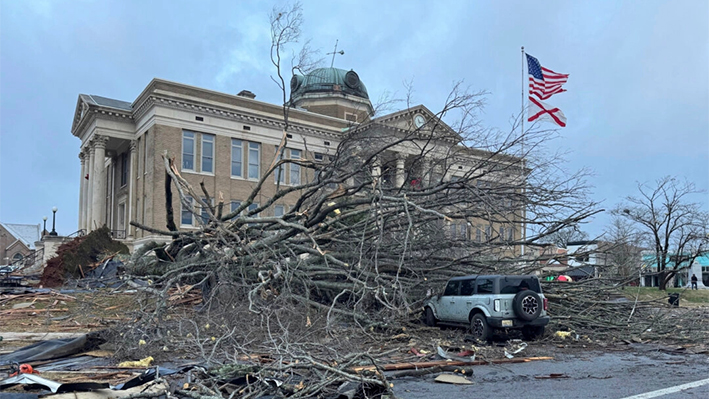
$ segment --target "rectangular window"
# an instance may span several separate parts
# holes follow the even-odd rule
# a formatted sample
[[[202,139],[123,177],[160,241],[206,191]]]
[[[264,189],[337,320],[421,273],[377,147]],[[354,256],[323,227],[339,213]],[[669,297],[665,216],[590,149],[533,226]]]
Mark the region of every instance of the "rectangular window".
[[[323,162],[324,160],[324,154],[315,152],[317,153],[314,153],[314,160],[318,162]]]
[[[300,185],[301,181],[300,177],[301,171],[300,165],[295,163],[290,163],[290,185]],[[299,160],[301,157],[301,150],[290,149],[290,158],[294,160]]]
[[[259,206],[257,203],[253,203],[249,205],[248,208],[249,213],[250,213],[256,210]],[[259,215],[257,212],[256,214],[250,215],[248,216],[253,217],[259,217]]]
[[[182,170],[188,170],[193,171],[194,169],[195,139],[195,135],[193,132],[183,131],[182,160]]]
[[[136,202],[137,217],[140,222],[144,224],[145,220],[144,222],[143,216],[141,210],[142,210],[141,205],[140,207],[141,201],[139,197],[138,199],[137,197]]]
[[[241,206],[241,202],[239,201],[231,201],[230,208],[230,212],[234,212],[235,211]],[[232,220],[238,218],[238,214],[231,219]]]
[[[127,153],[123,153],[121,156],[121,172],[120,183],[121,187],[123,187],[127,184],[128,176],[128,158]]]
[[[476,242],[481,243],[482,241],[482,231],[481,227],[477,227],[476,229],[476,233],[475,240]]]
[[[214,135],[202,134],[202,149],[201,147],[202,163],[201,172],[208,173],[213,173],[214,171],[213,167],[214,161]]]
[[[490,240],[492,231],[492,227],[490,226],[486,226],[485,229],[485,240],[488,241]]]
[[[260,144],[258,143],[249,142],[248,159],[248,178],[258,180],[260,176],[259,166],[260,164]]]
[[[443,296],[457,296],[459,292],[461,280],[453,280],[449,281],[447,285],[443,294]]]
[[[231,154],[231,176],[236,177],[243,177],[243,142],[240,140],[232,139]]]
[[[514,239],[514,228],[511,227],[507,229],[507,235],[508,233],[507,240],[509,241],[513,241]]]
[[[147,209],[148,203],[147,196],[148,195],[144,194],[143,199],[143,217],[144,223],[149,223],[149,219],[147,215]],[[143,234],[144,236],[144,231]]]
[[[148,132],[146,131],[143,137],[144,145],[144,160],[143,169],[144,175],[148,173]]]
[[[203,224],[207,224],[209,221],[209,213],[207,207],[200,207],[201,211],[200,214],[201,220]],[[203,197],[202,198],[202,203],[203,201],[206,205],[207,203],[207,198]]]
[[[285,213],[285,206],[283,205],[275,205],[274,208],[274,216],[277,217],[283,217]]]
[[[192,226],[193,224],[193,215],[191,211],[182,204],[181,205],[181,225],[188,226]],[[187,196],[186,199],[188,203],[192,203],[193,201],[192,197]]]
[[[460,235],[461,239],[465,239],[465,240],[469,239],[470,231],[470,225],[467,223],[462,223],[460,226]]]
[[[281,164],[274,172],[274,180],[276,184],[285,184],[285,170]],[[283,159],[283,152],[279,153],[279,146],[275,146],[275,150],[277,154],[278,160],[279,161]]]
[[[492,294],[493,292],[493,281],[490,279],[478,279],[477,282],[477,294]]]
[[[475,279],[469,279],[467,280],[463,280],[461,286],[460,295],[462,296],[466,296],[473,295],[476,281]]]
[[[121,231],[125,229],[125,210],[126,208],[125,203],[120,203],[118,206],[118,222],[117,224],[118,230],[122,230]]]
[[[140,179],[141,175],[141,171],[140,152],[140,148],[142,145],[143,138],[139,138],[138,140],[137,138],[137,150],[136,154],[138,157],[136,164],[137,172],[137,176],[135,178]],[[144,164],[143,166],[143,170],[145,168]]]

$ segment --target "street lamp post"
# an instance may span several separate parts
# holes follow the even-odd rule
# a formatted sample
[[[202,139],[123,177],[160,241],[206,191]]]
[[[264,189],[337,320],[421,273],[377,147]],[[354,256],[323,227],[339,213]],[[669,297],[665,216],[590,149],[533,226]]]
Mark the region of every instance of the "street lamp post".
[[[46,231],[46,223],[48,218],[46,217],[48,216],[44,216],[43,219],[44,224],[42,232],[42,235],[43,237]]]
[[[56,206],[52,208],[53,216],[52,231],[48,234],[52,236],[57,236],[57,233],[55,229],[56,214],[57,210],[58,210]]]

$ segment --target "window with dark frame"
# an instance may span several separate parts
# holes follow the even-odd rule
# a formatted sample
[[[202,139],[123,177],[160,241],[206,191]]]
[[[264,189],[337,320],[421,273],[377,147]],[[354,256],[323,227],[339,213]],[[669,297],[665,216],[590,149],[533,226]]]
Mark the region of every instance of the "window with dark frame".
[[[181,225],[186,226],[192,226],[193,224],[193,215],[190,209],[186,208],[185,205],[181,203]],[[185,198],[188,203],[192,204],[193,200],[191,196],[186,196]]]
[[[120,186],[122,187],[126,186],[128,179],[128,155],[127,153],[123,153],[122,155],[121,153],[121,169]]]
[[[187,170],[194,171],[195,142],[195,133],[187,131],[183,131],[182,156],[182,169]]]
[[[201,134],[202,138],[201,159],[202,157],[201,168],[201,172],[208,173],[214,173],[214,144],[215,136],[210,134]]]
[[[258,180],[260,177],[260,143],[249,142],[248,157],[248,179]]]
[[[299,164],[295,163],[290,163],[290,185],[300,185],[301,181],[300,177],[301,173],[301,169]],[[295,160],[299,160],[301,157],[301,150],[291,149],[290,152],[290,159]]]
[[[283,167],[283,165],[279,165],[277,169],[274,172],[274,180],[276,184],[285,184],[286,179],[285,178],[285,170]],[[277,154],[278,161],[282,160],[283,158],[283,153],[281,150],[279,153],[279,147],[281,146],[276,145],[275,150]]]
[[[232,139],[231,142],[231,176],[236,177],[243,177],[243,144],[242,140]]]

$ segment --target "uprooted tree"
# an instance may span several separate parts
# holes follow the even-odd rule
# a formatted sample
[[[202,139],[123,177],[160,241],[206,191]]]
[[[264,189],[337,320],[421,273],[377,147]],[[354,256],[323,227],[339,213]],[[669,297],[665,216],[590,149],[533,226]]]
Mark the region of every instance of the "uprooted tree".
[[[672,279],[680,272],[690,267],[696,258],[706,253],[709,245],[709,234],[707,230],[709,215],[698,203],[691,201],[692,196],[699,193],[693,183],[667,176],[657,180],[654,184],[638,184],[639,195],[629,197],[614,210],[614,214],[630,221],[636,226],[641,242],[652,251],[652,258],[647,264],[647,271],[657,273],[660,290],[665,290]]]

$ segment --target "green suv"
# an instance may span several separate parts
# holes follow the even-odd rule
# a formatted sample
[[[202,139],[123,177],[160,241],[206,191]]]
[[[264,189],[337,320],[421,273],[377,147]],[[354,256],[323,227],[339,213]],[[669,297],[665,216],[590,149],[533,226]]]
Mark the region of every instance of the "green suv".
[[[443,294],[432,297],[424,306],[426,325],[433,326],[440,324],[469,325],[472,333],[478,340],[490,340],[494,328],[511,329],[521,329],[526,340],[532,340],[541,337],[550,319],[547,313],[547,300],[543,295],[539,279],[533,275],[471,275],[449,279]]]

